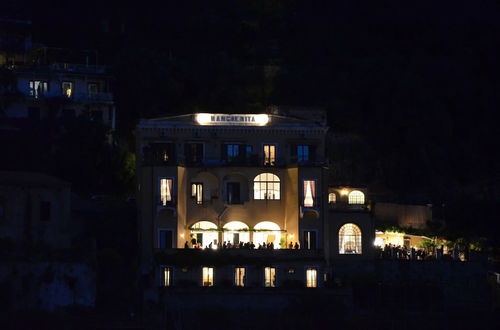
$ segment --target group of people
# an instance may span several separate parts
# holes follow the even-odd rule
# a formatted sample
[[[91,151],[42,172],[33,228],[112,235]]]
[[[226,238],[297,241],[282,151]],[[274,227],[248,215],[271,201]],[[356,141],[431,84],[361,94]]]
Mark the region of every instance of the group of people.
[[[384,259],[393,259],[416,260],[423,260],[429,257],[436,256],[434,257],[442,256],[442,249],[436,249],[436,255],[427,251],[423,249],[417,249],[414,247],[409,248],[406,246],[387,244],[379,250],[379,258]]]
[[[214,245],[214,241],[204,247],[206,249],[213,249],[215,248],[224,250],[227,249],[246,249],[251,250],[255,249],[262,250],[272,250],[276,248],[273,242],[267,242],[260,243],[256,246],[253,242],[246,242],[232,243],[229,241],[224,241],[223,243],[219,242]],[[190,241],[185,241],[184,248],[187,249],[191,248],[198,249],[203,249],[201,242],[198,242],[196,238],[192,237]],[[299,249],[299,245],[298,242],[291,242],[287,245],[289,249]]]

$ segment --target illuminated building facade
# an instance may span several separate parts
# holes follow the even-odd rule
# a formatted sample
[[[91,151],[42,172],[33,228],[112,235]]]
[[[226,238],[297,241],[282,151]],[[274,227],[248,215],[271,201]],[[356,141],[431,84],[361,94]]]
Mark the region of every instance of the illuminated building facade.
[[[234,286],[271,287],[294,284],[306,287],[321,287],[331,275],[335,260],[370,257],[374,237],[373,224],[367,208],[366,190],[361,189],[341,188],[328,188],[325,140],[328,130],[324,111],[289,110],[270,114],[211,114],[205,113],[144,120],[137,126],[137,164],[141,273],[152,286],[174,286],[178,285],[217,286],[223,283]]]

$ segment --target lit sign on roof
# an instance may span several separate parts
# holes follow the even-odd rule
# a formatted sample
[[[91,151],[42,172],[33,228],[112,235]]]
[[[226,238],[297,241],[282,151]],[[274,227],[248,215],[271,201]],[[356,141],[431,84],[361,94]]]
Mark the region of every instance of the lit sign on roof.
[[[208,125],[233,126],[264,126],[269,123],[270,119],[267,114],[217,114],[203,113],[195,114],[195,121],[200,125]]]

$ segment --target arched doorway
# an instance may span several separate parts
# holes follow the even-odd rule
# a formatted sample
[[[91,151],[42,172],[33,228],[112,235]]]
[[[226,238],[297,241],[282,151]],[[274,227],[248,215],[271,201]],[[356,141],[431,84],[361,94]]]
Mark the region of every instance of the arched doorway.
[[[218,239],[218,230],[217,226],[213,223],[209,221],[199,221],[190,226],[191,236],[188,242],[191,248],[194,242],[200,244],[201,248],[204,248],[208,246],[212,243],[212,247],[215,248],[217,247]],[[193,241],[194,238],[197,241]]]
[[[263,221],[254,226],[255,233],[254,234],[254,242],[256,245],[264,243],[268,244],[272,242],[275,249],[280,249],[281,232],[281,228],[276,223],[268,221]]]
[[[223,240],[231,242],[232,245],[238,244],[241,242],[245,243],[250,241],[249,227],[245,223],[238,221],[232,221],[227,223],[223,227],[224,231]]]
[[[339,254],[362,254],[362,236],[360,228],[356,225],[352,223],[345,223],[339,230]]]

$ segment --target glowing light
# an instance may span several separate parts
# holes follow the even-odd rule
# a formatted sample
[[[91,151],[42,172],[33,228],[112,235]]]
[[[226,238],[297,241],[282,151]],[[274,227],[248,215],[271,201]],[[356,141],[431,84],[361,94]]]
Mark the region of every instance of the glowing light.
[[[196,121],[201,125],[206,125],[210,123],[211,121],[211,115],[207,113],[198,113],[200,114],[196,114]]]
[[[268,124],[270,120],[269,115],[265,114],[228,114],[206,113],[199,113],[195,115],[195,121],[200,125],[210,125],[233,126],[264,126]]]
[[[348,195],[348,191],[346,189],[342,189],[344,190],[341,190],[341,195],[345,196]]]
[[[269,120],[269,116],[265,114],[261,114],[259,115],[255,115],[255,121],[259,126],[263,126],[268,124]]]
[[[294,238],[294,234],[289,234],[289,236],[292,240]]]
[[[180,234],[180,237],[183,238],[186,236],[184,234]]]

